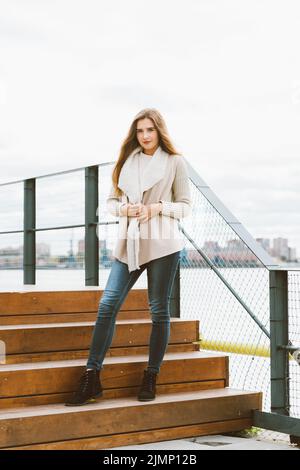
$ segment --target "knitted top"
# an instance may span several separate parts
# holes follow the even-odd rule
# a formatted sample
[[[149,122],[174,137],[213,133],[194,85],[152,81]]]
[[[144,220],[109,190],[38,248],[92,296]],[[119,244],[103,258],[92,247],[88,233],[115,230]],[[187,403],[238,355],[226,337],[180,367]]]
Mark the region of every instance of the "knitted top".
[[[178,228],[178,223],[180,219],[191,215],[191,205],[192,205],[189,179],[186,164],[183,157],[178,155],[169,155],[168,160],[167,170],[163,178],[155,185],[143,193],[142,204],[149,204],[161,202],[162,206],[161,214],[153,217],[146,222],[140,224],[140,244],[139,265],[143,264],[152,260],[181,250],[185,246],[182,234]],[[112,185],[106,202],[108,211],[113,215],[117,217],[128,217],[120,215],[121,197],[116,196]],[[112,255],[124,263],[128,263],[125,235],[120,233]],[[151,158],[152,157],[140,152],[139,155],[141,173],[145,169]]]

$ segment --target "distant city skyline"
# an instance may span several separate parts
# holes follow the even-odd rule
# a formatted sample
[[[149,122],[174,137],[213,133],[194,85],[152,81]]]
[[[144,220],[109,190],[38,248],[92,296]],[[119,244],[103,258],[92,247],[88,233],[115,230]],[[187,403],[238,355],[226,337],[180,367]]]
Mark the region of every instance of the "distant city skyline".
[[[210,259],[214,259],[216,256],[225,261],[249,261],[257,259],[249,250],[245,249],[244,243],[238,239],[231,239],[222,247],[217,241],[207,240],[201,247]],[[82,263],[82,268],[84,265],[84,255],[85,251],[84,240],[82,239],[77,242],[77,250],[73,245],[72,238],[69,242],[69,247],[63,251],[55,253],[51,251],[51,243],[37,243],[36,247],[37,267],[45,265],[51,259],[57,258],[58,262],[65,262],[69,259]],[[289,246],[288,239],[279,237],[272,239],[273,243],[271,247],[271,240],[258,238],[256,240],[269,254],[273,258],[275,262],[281,263],[289,262],[293,263],[298,262],[300,265],[300,259],[297,255],[296,249]],[[21,264],[23,250],[23,245],[16,247],[8,247],[0,248],[0,268],[9,265],[13,267],[15,262]],[[99,240],[99,252],[105,251],[109,258],[112,259],[112,248],[108,246],[107,240]],[[199,253],[194,249],[187,249],[188,253],[195,253],[196,259]]]

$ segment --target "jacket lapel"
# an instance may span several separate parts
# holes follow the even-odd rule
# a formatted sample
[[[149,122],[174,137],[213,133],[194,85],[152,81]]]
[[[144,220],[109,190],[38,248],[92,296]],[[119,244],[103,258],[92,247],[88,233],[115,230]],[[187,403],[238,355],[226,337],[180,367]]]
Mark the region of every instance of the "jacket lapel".
[[[150,159],[150,161],[141,177],[142,193],[146,191],[152,187],[162,179],[163,179],[165,174],[167,163],[168,158],[168,154],[162,150],[160,146],[158,148]]]
[[[119,178],[118,186],[128,198],[129,202],[134,203],[142,202],[143,193],[152,187],[162,179],[164,178],[168,159],[168,154],[159,146],[151,158],[149,157],[150,160],[143,174],[140,174],[139,165],[139,154],[143,149],[139,146],[129,155],[124,164],[120,173]]]

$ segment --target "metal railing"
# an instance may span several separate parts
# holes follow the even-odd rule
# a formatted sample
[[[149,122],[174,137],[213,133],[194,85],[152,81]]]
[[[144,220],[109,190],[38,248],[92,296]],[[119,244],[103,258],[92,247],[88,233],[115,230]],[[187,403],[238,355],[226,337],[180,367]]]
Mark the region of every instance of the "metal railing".
[[[273,260],[236,218],[223,204],[187,161],[192,193],[192,216],[182,220],[179,224],[185,243],[171,298],[171,315],[200,320],[200,341],[201,349],[226,352],[230,357],[230,386],[250,390],[264,391],[263,411],[254,413],[256,426],[300,437],[300,367],[291,355],[300,345],[300,270],[293,270],[276,265]],[[0,271],[14,268],[19,272],[22,268],[24,285],[35,285],[37,271],[53,269],[58,283],[60,273],[72,268],[80,272],[84,269],[85,275],[81,282],[88,286],[100,285],[99,268],[102,276],[111,265],[113,258],[111,249],[117,237],[118,220],[107,212],[105,202],[111,182],[111,170],[114,162],[101,164],[0,185]],[[66,252],[66,240],[62,240],[61,234],[71,232],[78,245],[77,253],[72,243],[68,252],[54,256],[46,249],[48,245],[61,242]],[[1,248],[1,239],[10,241],[16,236],[19,246]],[[49,219],[56,221],[54,225],[49,224]]]
[[[200,339],[201,349],[226,352],[230,355],[230,385],[234,387],[264,392],[263,412],[254,412],[255,426],[300,437],[300,368],[292,354],[300,348],[300,322],[299,318],[300,304],[300,270],[291,270],[276,264],[273,260],[236,218],[223,204],[187,162],[192,188],[193,209],[191,219],[182,219],[180,226],[186,240],[186,251],[180,267],[180,315],[184,318],[200,318]],[[292,323],[293,331],[289,328]]]

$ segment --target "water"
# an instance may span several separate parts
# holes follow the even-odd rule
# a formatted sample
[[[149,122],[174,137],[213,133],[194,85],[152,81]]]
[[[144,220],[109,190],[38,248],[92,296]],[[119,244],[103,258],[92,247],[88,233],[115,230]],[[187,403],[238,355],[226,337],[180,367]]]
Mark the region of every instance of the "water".
[[[89,287],[85,286],[85,271],[81,269],[37,269],[36,274],[36,285],[23,285],[23,270],[0,270],[0,291],[5,292],[19,290],[25,290],[29,291],[34,290],[59,290],[88,289]],[[95,288],[104,289],[111,269],[99,269],[99,286],[92,287]],[[142,289],[147,288],[147,279],[146,274],[144,271],[135,285],[134,288]]]

